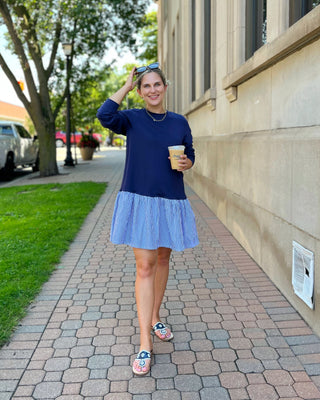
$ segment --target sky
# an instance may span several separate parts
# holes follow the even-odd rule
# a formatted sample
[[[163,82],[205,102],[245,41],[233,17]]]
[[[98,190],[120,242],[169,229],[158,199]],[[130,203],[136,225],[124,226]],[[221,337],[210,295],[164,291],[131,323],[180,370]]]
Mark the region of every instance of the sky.
[[[23,106],[23,105],[17,96],[11,84],[6,75],[0,66],[0,101],[6,102],[14,105]],[[11,55],[5,48],[4,34],[5,30],[3,26],[0,29],[0,52],[3,56],[7,63],[18,80],[24,80],[22,71],[16,57]],[[124,53],[119,58],[115,49],[110,49],[105,56],[105,60],[115,59],[117,60],[116,65],[120,68],[127,63],[134,63],[135,59],[133,55],[129,52]],[[152,4],[148,10],[148,12],[156,9],[157,5]]]

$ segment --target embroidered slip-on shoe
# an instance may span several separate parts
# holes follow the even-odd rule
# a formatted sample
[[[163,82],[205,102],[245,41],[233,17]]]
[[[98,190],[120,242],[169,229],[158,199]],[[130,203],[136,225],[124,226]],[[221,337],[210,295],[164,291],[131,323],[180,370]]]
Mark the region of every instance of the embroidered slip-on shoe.
[[[143,375],[147,374],[150,370],[151,364],[151,355],[152,351],[150,352],[145,350],[141,350],[138,354],[135,360],[134,360],[132,369],[134,374],[139,375]]]
[[[155,335],[161,340],[164,341],[168,341],[172,339],[174,337],[173,334],[169,328],[163,323],[159,321],[152,327],[153,330]]]

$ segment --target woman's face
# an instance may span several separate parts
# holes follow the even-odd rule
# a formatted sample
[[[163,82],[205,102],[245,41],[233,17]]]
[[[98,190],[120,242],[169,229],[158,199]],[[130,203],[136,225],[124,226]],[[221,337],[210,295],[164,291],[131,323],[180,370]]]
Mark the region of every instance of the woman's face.
[[[155,72],[146,73],[142,80],[140,89],[137,90],[139,95],[143,98],[146,104],[146,107],[150,110],[159,108],[163,106],[163,102],[167,87],[164,84],[160,76]]]

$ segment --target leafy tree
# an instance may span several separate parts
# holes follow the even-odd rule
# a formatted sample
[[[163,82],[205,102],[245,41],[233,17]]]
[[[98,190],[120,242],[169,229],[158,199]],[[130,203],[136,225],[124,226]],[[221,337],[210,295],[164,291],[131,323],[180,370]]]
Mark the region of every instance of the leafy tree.
[[[28,112],[38,134],[40,145],[40,176],[47,176],[57,174],[55,139],[55,121],[66,95],[65,58],[58,45],[63,41],[72,43],[73,47],[68,75],[72,77],[74,85],[84,77],[93,74],[104,53],[108,46],[127,46],[135,49],[135,32],[143,26],[145,11],[150,1],[136,0],[14,0],[7,1],[0,0],[0,24],[6,26],[7,32],[8,50],[15,54],[21,66],[28,91],[29,98],[22,91],[4,56],[0,53],[0,65],[9,79],[18,97]],[[51,101],[54,94],[55,101]]]
[[[112,141],[113,136],[113,132],[109,131],[102,127],[96,117],[96,113],[101,104],[125,83],[126,79],[134,64],[126,64],[121,71],[112,65],[108,66],[97,66],[95,71],[88,75],[84,76],[84,79],[78,81],[72,92],[72,124],[73,130],[87,130],[91,127],[94,132],[99,132],[103,134],[107,132]],[[147,65],[157,60],[157,21],[156,12],[151,12],[146,15],[144,26],[137,33],[137,45],[135,53],[139,64],[143,64]],[[128,95],[120,107],[125,108],[143,107],[144,103],[134,89]],[[62,109],[57,118],[56,126],[64,130],[65,120],[66,119]]]
[[[83,77],[83,79],[77,81],[77,84],[73,87],[72,92],[71,126],[73,131],[83,130],[88,130],[89,128],[93,128],[94,132],[99,132],[100,123],[96,119],[97,110],[101,103],[105,100],[102,88],[108,81],[108,85],[112,85],[111,79],[110,77],[115,73],[107,66],[105,66],[92,72],[91,74]],[[57,129],[65,130],[66,117],[64,108],[62,108],[59,113],[56,120],[56,125]],[[53,101],[58,101],[54,96]]]
[[[157,36],[158,32],[157,23],[157,15],[156,11],[152,11],[146,15],[145,23],[143,27],[139,36],[138,46],[140,45],[143,50],[136,56],[140,61],[145,62],[151,63],[157,61],[157,43],[158,45]]]

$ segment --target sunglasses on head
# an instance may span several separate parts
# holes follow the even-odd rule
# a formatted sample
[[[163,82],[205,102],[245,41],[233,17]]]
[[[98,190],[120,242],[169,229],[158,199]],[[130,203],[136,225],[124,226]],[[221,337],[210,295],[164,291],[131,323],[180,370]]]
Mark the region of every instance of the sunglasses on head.
[[[143,66],[136,68],[135,73],[137,75],[139,75],[143,73],[148,70],[159,69],[159,63],[157,62],[155,62],[153,63],[148,66]]]

